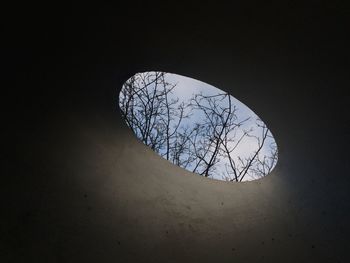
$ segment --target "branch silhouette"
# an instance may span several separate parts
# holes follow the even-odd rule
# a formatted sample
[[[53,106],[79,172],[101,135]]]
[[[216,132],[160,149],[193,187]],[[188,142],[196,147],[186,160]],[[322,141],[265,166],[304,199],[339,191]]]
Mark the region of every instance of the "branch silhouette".
[[[251,117],[242,118],[230,95],[222,91],[216,94],[207,94],[199,92],[186,101],[175,96],[174,91],[179,83],[171,83],[167,78],[167,73],[161,72],[147,72],[136,74],[124,84],[120,95],[119,102],[122,116],[127,124],[139,139],[164,158],[181,167],[204,176],[214,178],[221,174],[222,178],[227,181],[240,182],[247,179],[255,179],[263,177],[270,173],[277,161],[277,145],[271,141],[272,136],[265,124],[258,117],[254,122]],[[251,151],[249,155],[241,155],[240,152],[246,143],[250,141]]]

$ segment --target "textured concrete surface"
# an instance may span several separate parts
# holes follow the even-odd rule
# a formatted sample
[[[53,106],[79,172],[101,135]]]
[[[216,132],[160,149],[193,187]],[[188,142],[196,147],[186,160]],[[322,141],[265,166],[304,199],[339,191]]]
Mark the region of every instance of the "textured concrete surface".
[[[8,41],[4,62],[6,80],[11,80],[3,98],[5,127],[2,131],[5,149],[1,155],[1,186],[3,213],[1,217],[0,262],[333,262],[349,262],[349,168],[347,147],[349,134],[348,97],[343,87],[348,87],[348,60],[344,8],[340,6],[266,6],[231,8],[205,4],[156,9],[146,5],[137,8],[121,9],[104,8],[72,9],[71,16],[52,15],[30,16],[24,11],[17,14],[17,20],[7,24]],[[247,105],[263,119],[274,135],[280,151],[278,164],[271,175],[261,180],[236,184],[207,179],[190,173],[163,160],[140,142],[125,125],[117,109],[117,97],[122,84],[133,73],[144,70],[159,70],[172,72],[202,80],[228,92]]]

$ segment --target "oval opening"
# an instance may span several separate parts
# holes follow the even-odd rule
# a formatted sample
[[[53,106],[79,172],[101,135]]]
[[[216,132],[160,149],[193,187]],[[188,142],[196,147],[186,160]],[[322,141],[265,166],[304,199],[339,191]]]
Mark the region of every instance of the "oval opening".
[[[199,175],[214,179],[235,182],[249,181],[259,179],[269,174],[276,165],[278,158],[278,152],[276,143],[271,133],[263,121],[251,110],[247,106],[224,91],[198,80],[172,73],[150,71],[135,74],[123,84],[119,97],[119,105],[123,119],[136,136],[140,140],[159,155],[174,164]]]

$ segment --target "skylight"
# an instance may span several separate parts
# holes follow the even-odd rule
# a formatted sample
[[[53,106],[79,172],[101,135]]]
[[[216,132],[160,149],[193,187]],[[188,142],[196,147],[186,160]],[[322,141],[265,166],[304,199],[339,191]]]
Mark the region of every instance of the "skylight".
[[[147,72],[137,73],[125,82],[119,96],[119,104],[122,116],[128,126],[141,141],[162,157],[174,164],[199,175],[214,179],[235,182],[249,181],[261,178],[269,174],[275,166],[278,158],[277,145],[271,133],[263,121],[251,110],[245,105],[224,91],[198,80],[175,74],[151,71]]]

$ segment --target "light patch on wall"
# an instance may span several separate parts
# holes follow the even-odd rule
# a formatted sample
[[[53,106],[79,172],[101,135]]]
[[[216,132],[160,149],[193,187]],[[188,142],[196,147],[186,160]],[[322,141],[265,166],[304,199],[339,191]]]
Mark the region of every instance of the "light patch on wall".
[[[278,158],[277,145],[271,133],[263,121],[251,110],[245,105],[224,91],[198,80],[175,74],[150,71],[135,74],[124,83],[119,96],[119,105],[123,119],[138,138],[162,157],[175,164],[189,171],[209,178],[233,182],[251,181],[261,178],[269,174],[275,166]]]

